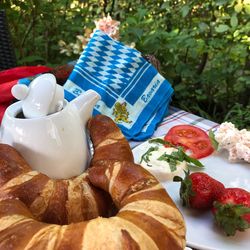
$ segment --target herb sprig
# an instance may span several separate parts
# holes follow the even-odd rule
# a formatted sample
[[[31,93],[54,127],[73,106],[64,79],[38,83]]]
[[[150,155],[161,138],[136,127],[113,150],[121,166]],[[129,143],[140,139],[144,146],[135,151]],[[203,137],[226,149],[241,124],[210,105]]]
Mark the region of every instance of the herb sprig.
[[[214,149],[217,150],[218,150],[219,144],[215,138],[215,135],[213,131],[211,130],[209,130],[209,138],[211,142]]]
[[[146,161],[144,162],[148,163],[150,159],[149,158],[152,154],[153,151],[156,151],[160,148],[157,146],[153,147],[150,147],[141,157],[140,163],[142,163],[142,161]],[[150,166],[149,164],[146,165]]]
[[[158,158],[159,161],[165,161],[169,163],[170,168],[171,172],[173,172],[177,170],[177,165],[180,160],[176,158],[173,154],[174,153],[176,152],[171,152],[173,153],[170,155],[166,153],[165,153]]]
[[[188,166],[203,167],[205,166],[198,160],[187,155],[184,151],[182,147],[177,147],[169,142],[166,141],[160,138],[155,138],[157,139],[153,139],[149,140],[149,143],[158,143],[163,145],[167,145],[178,149],[179,150],[174,152],[170,155],[164,154],[166,159],[166,157],[171,158],[180,161],[186,161],[188,164],[189,162]],[[164,159],[164,158],[165,157],[161,158]],[[159,158],[158,160],[160,160]]]

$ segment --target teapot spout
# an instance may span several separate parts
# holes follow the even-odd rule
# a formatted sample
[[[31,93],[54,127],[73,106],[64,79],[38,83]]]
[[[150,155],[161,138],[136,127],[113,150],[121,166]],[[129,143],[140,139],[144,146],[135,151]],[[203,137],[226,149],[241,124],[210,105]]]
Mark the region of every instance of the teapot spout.
[[[101,97],[100,96],[96,91],[92,90],[87,90],[87,91],[76,98],[69,103],[72,104],[73,104],[77,110],[78,112],[83,125],[84,126],[86,126],[87,122],[91,117],[92,115],[93,109],[98,100],[100,100]]]

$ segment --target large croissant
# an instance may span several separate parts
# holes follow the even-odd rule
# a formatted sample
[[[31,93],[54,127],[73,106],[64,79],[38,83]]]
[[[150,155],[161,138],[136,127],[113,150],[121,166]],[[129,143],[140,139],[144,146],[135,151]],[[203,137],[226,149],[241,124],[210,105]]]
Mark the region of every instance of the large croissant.
[[[62,226],[43,223],[36,220],[32,214],[23,203],[16,199],[8,199],[0,201],[0,249],[71,249],[73,250],[84,249],[96,250],[101,249],[109,250],[130,249],[147,249],[151,250],[158,249],[174,249],[172,250],[184,249],[185,245],[185,226],[182,215],[164,189],[154,177],[140,166],[133,163],[131,151],[128,144],[117,127],[110,118],[100,115],[92,119],[89,123],[90,134],[94,145],[95,153],[88,172],[88,177],[91,183],[96,186],[109,193],[118,210],[117,215],[109,218],[99,217],[91,220]],[[23,160],[19,159],[21,165]]]

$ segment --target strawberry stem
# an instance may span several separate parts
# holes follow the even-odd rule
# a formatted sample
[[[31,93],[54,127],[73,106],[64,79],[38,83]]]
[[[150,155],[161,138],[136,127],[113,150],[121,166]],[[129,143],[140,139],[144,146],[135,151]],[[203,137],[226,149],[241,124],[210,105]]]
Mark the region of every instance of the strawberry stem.
[[[194,196],[195,194],[192,189],[192,182],[191,178],[189,178],[190,171],[189,170],[187,171],[184,170],[185,174],[185,178],[183,180],[181,177],[177,176],[176,175],[173,179],[174,182],[181,182],[180,192],[179,190],[180,197],[182,201],[182,205],[185,206],[190,207],[190,197]]]
[[[246,229],[250,228],[250,223],[249,223],[244,219],[244,215],[250,213],[250,208],[248,208],[242,205],[234,204],[222,204],[218,202],[214,202],[214,206],[216,210],[215,215],[215,221],[223,230],[226,234],[228,236],[234,236],[237,230],[242,231],[246,230]]]

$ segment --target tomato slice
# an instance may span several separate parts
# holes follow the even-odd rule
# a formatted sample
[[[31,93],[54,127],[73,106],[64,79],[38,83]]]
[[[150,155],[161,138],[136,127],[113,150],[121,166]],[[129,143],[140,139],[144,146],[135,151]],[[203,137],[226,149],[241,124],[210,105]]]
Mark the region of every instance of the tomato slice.
[[[177,146],[182,146],[187,152],[187,150],[191,151],[191,157],[198,159],[205,157],[211,154],[214,150],[211,143],[209,138],[205,131],[201,130],[201,129],[191,125],[179,125],[172,127],[165,136],[164,140],[168,141],[173,144]]]
[[[213,153],[214,150],[209,139],[198,139],[198,140],[190,142],[189,142],[187,146],[192,152],[190,156],[194,158],[199,159],[207,156]]]
[[[177,125],[173,127],[168,131],[167,135],[174,135],[175,137],[182,138],[193,139],[191,138],[203,137],[208,138],[208,136],[205,131],[201,130],[200,128],[190,125]]]
[[[175,146],[180,146],[184,148],[184,149],[188,149],[188,148],[185,142],[187,141],[184,139],[180,139],[176,137],[177,136],[171,134],[167,134],[166,136],[165,134],[164,140],[169,142]],[[165,147],[171,147],[171,145],[165,145]]]

